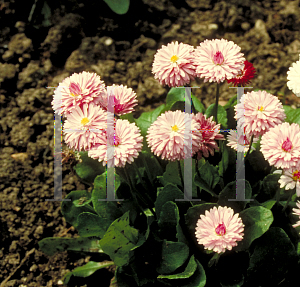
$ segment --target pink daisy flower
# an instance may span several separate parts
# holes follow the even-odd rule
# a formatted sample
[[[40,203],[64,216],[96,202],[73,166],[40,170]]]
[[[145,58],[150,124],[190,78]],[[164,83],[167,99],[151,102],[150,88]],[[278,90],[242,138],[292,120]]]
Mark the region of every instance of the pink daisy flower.
[[[200,142],[197,158],[201,159],[203,154],[204,157],[209,157],[209,152],[213,157],[214,153],[214,149],[219,150],[219,148],[216,141],[214,140],[225,140],[224,136],[221,134],[219,134],[220,130],[220,124],[215,125],[217,124],[213,121],[213,116],[207,119],[206,116],[199,112],[195,115],[193,115],[193,118],[200,124],[200,128],[199,131],[201,132],[202,138],[201,142]]]
[[[246,60],[244,62],[244,68],[233,78],[229,80],[226,81],[229,83],[233,83],[234,86],[239,86],[237,85],[244,86],[245,86],[250,83],[250,80],[254,78],[256,71],[252,63],[251,63]]]
[[[300,200],[299,202],[298,200],[296,204],[298,208],[299,209],[293,208],[294,213],[292,214],[297,215],[299,216],[299,220],[300,218]],[[300,226],[300,220],[295,224],[291,226],[293,226],[295,228],[297,227]]]
[[[86,150],[90,149],[98,140],[99,135],[103,133],[107,127],[107,116],[106,112],[102,110],[99,106],[94,105],[94,102],[89,104],[84,104],[82,108],[78,106],[75,106],[71,113],[68,115],[66,120],[64,124],[65,141],[68,146],[72,149],[79,151],[83,149]]]
[[[197,224],[195,235],[199,244],[203,244],[205,249],[212,250],[218,253],[224,253],[226,249],[230,250],[237,245],[236,241],[241,241],[243,238],[244,225],[238,213],[234,214],[233,209],[227,207],[223,207],[219,206],[218,209],[215,207],[205,211],[205,215],[201,214]]]
[[[117,167],[124,167],[126,163],[130,164],[138,157],[139,153],[142,149],[143,143],[143,137],[141,136],[139,128],[133,123],[131,123],[127,120],[116,119],[115,132],[114,136],[107,137],[107,133],[102,134],[99,139],[99,142],[95,144],[95,146],[88,151],[88,156],[94,159],[98,159],[100,163],[103,160],[103,166],[108,165],[108,167],[116,166]]]
[[[200,142],[202,138],[201,133],[196,132],[200,127],[200,126],[193,117],[193,114],[188,114],[178,110],[176,111],[167,111],[163,114],[159,116],[155,122],[149,127],[146,138],[149,146],[154,154],[170,161],[180,160],[188,157],[189,154],[195,154],[199,147]],[[192,136],[192,148],[185,146],[185,130],[185,121],[191,125],[191,130],[189,136],[188,134],[189,140]]]
[[[296,193],[299,198],[300,196],[300,166],[299,163],[297,167],[293,167],[289,169],[283,170],[277,170],[273,172],[276,174],[282,174],[279,180],[278,181],[280,184],[280,188],[286,187],[285,188],[285,190],[294,189],[296,186]]]
[[[262,136],[261,143],[261,151],[264,157],[268,161],[270,165],[274,165],[275,167],[285,169],[289,169],[296,166],[299,162],[300,158],[300,129],[299,125],[294,123],[290,124],[285,122],[272,128],[266,133]]]
[[[194,54],[195,58],[194,63],[196,66],[196,75],[199,77],[204,78],[204,82],[222,82],[226,79],[230,79],[238,75],[244,67],[244,63],[245,59],[243,56],[244,54],[240,53],[241,48],[232,41],[228,41],[224,39],[215,39],[213,40],[206,40],[200,44],[200,46],[196,47]]]
[[[104,110],[107,110],[107,97],[108,97],[107,93],[110,93],[110,96],[114,96],[114,108],[115,114],[119,116],[125,114],[130,113],[134,110],[133,107],[137,105],[136,93],[130,88],[127,88],[127,86],[119,85],[112,85],[114,86],[107,87],[107,92],[101,99],[100,104]]]
[[[167,46],[163,46],[157,52],[154,56],[154,60],[152,69],[155,79],[158,79],[162,85],[167,85],[171,87],[182,86],[188,84],[192,80],[194,80],[195,72],[195,67],[193,63],[193,55],[194,47],[187,44],[181,43],[179,45],[177,41],[169,43]]]
[[[241,135],[238,140],[238,131],[239,129],[240,131],[239,132],[241,134],[241,129],[244,127],[237,126],[237,130],[230,130],[230,131],[227,137],[227,142],[228,140],[227,146],[229,146],[238,152],[244,152],[244,156],[245,156],[249,149],[250,141],[251,136],[245,134],[245,130],[244,132],[244,136],[242,135]],[[257,138],[253,138],[253,143],[257,143],[259,139]],[[252,144],[251,148],[252,150],[256,150],[255,149]]]
[[[75,106],[81,106],[85,103],[94,102],[92,103],[98,104],[101,98],[106,92],[104,82],[100,80],[100,76],[95,73],[91,73],[83,71],[82,73],[75,73],[63,80],[55,91],[52,103],[52,106],[55,112],[60,115],[68,115]]]
[[[258,91],[256,92],[249,92],[241,97],[241,102],[235,106],[236,113],[235,117],[238,121],[238,125],[244,124],[246,133],[250,135],[257,137],[264,134],[271,128],[277,125],[282,123],[286,116],[282,105],[278,98],[265,91]]]

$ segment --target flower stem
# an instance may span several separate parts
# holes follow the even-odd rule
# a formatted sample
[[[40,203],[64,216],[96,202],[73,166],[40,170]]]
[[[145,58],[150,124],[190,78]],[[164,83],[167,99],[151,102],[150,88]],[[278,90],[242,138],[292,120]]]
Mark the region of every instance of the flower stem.
[[[254,135],[252,135],[250,141],[249,148],[247,152],[246,157],[247,157],[250,152],[253,141]]]
[[[178,169],[181,181],[182,188],[184,189],[184,182],[181,169],[180,162],[181,161],[177,160]]]
[[[199,178],[200,178],[200,174],[198,168],[198,159],[196,156],[195,161],[195,166],[196,172]],[[197,184],[197,197],[200,197],[201,193],[200,188]]]
[[[140,181],[144,188],[144,189],[148,191],[149,189],[143,180],[138,168],[136,164],[134,163],[136,162],[133,162],[133,166],[134,166],[136,170]],[[146,193],[145,194],[146,196],[151,203],[152,204],[154,205],[153,199]]]
[[[287,208],[289,203],[291,200],[292,196],[294,192],[294,189],[290,191],[290,194],[286,203],[282,211],[283,212],[284,212],[286,208]]]
[[[141,155],[142,160],[145,167],[146,172],[150,182],[151,182],[152,187],[154,190],[154,185],[151,175],[149,168],[143,155]]]
[[[219,92],[219,83],[217,83],[216,96],[216,101],[214,109],[214,115],[216,123],[217,125],[218,123],[217,115],[218,113],[218,108]]]
[[[130,191],[133,197],[136,202],[136,203],[139,207],[141,209],[142,213],[144,213],[144,209],[139,205],[136,195],[137,195],[142,202],[149,208],[155,218],[156,218],[156,215],[153,209],[138,192],[134,188],[129,175],[127,171],[127,167],[125,165],[124,169],[126,177],[130,187]]]

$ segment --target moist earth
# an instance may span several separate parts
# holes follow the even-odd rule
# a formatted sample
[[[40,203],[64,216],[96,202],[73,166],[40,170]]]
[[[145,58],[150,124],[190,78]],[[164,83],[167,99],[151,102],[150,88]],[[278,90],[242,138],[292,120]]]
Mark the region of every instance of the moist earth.
[[[172,41],[182,42],[195,46],[206,39],[223,38],[233,41],[240,46],[247,60],[254,64],[257,74],[250,86],[256,89],[265,89],[278,96],[286,104],[298,109],[300,101],[287,87],[287,72],[292,63],[299,60],[300,48],[299,16],[300,12],[299,1],[234,1],[188,0],[184,1],[154,0],[131,1],[129,11],[124,15],[118,15],[111,11],[104,1],[57,0],[51,1],[35,1],[35,10],[32,1],[11,0],[0,2],[0,149],[0,204],[0,287],[10,287],[63,286],[63,277],[67,272],[92,260],[97,261],[111,260],[107,256],[64,252],[48,257],[39,250],[38,242],[45,237],[77,237],[77,231],[66,222],[62,215],[59,202],[46,200],[54,197],[53,163],[54,114],[51,105],[53,88],[72,73],[84,71],[96,72],[107,85],[120,84],[129,86],[136,92],[139,104],[135,109],[134,118],[138,117],[142,112],[151,110],[164,103],[169,88],[160,85],[151,72],[153,58],[158,48]],[[101,277],[101,286],[109,286],[114,274],[114,268],[98,270],[88,281],[77,279],[71,282],[69,286],[98,286]],[[73,173],[71,164],[63,164],[63,198],[72,190],[90,189]],[[198,79],[190,84],[202,87],[192,91],[206,107],[214,102],[216,85]],[[220,104],[224,105],[237,92],[226,83],[220,86]]]

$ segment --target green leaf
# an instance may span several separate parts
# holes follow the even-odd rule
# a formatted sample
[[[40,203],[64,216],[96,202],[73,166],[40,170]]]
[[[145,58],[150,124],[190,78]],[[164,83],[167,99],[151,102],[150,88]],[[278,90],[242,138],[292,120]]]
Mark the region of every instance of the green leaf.
[[[42,23],[43,28],[44,27],[48,27],[51,26],[51,23],[49,19],[50,19],[51,15],[51,10],[49,6],[45,0],[42,8],[41,13],[42,14],[44,15],[44,19]]]
[[[247,270],[247,278],[249,278],[249,286],[280,286],[280,282],[285,278],[290,278],[289,269],[292,269],[298,260],[294,246],[290,239],[284,230],[278,227],[271,227],[264,235],[255,242],[254,250],[250,257],[249,266]],[[283,284],[283,286],[288,286],[289,285]]]
[[[77,222],[78,222],[78,224],[77,228],[80,236],[85,237],[96,236],[102,238],[107,230],[111,223],[111,220],[104,218],[102,218],[97,215],[88,212],[84,212],[84,213],[79,214]]]
[[[98,262],[91,261],[86,264],[86,265],[79,267],[75,268],[72,272],[67,273],[64,278],[64,283],[65,285],[68,284],[71,278],[71,276],[80,277],[87,277],[91,275],[96,271],[100,269],[110,267],[108,266],[114,265],[114,262],[110,261]]]
[[[184,87],[180,88],[173,88],[175,87],[171,88],[167,95],[166,100],[166,110],[170,110],[173,105],[177,102],[185,102],[185,89]]]
[[[68,251],[87,252],[103,253],[103,250],[101,248],[98,240],[91,238],[81,238],[83,237],[75,238],[50,237],[42,239],[42,240],[38,242],[40,250],[46,254],[48,256],[52,256],[56,253],[58,252],[62,252],[68,250]]]
[[[167,184],[167,185],[163,187],[162,191],[159,193],[155,202],[155,209],[158,221],[160,219],[160,215],[164,204],[169,201],[174,201],[175,203],[175,199],[182,199],[183,195],[183,193],[178,187],[173,184]],[[187,201],[178,201],[177,204],[180,208],[180,206],[185,207],[190,206],[190,203]]]
[[[276,200],[269,200],[260,204],[262,205],[262,206],[270,210],[271,210],[274,205],[276,202]]]
[[[106,174],[104,173],[102,174],[97,176],[94,182],[94,188],[92,192],[92,197],[91,197],[94,209],[100,217],[109,219],[112,222],[116,219],[120,217],[122,215],[122,211],[118,208],[117,203],[116,201],[100,201],[97,199],[106,199],[107,195],[106,194]],[[118,174],[115,174],[115,182],[114,180],[115,187],[115,191],[116,189],[117,191],[121,184],[121,182],[120,178]]]
[[[223,106],[225,110],[229,109],[230,107],[234,107],[237,103],[237,96],[236,94],[232,97],[231,97],[229,101]]]
[[[199,178],[198,174],[196,172],[194,180],[195,185],[196,185],[208,192],[212,195],[214,195],[214,191],[213,190],[217,184],[220,180],[220,177],[216,167],[215,167],[208,162],[206,161],[204,165],[199,168],[199,173],[201,177]]]
[[[82,162],[78,163],[74,168],[74,169],[79,177],[85,181],[89,183],[93,183],[96,176],[105,172],[105,166],[97,160],[93,159],[92,158],[88,156],[88,152],[84,152],[79,152]]]
[[[90,198],[89,199],[85,197],[81,197],[80,199],[74,200],[73,204],[77,207],[79,207],[87,205],[93,200]]]
[[[178,168],[178,165],[176,161],[171,162],[171,161],[167,164],[166,169],[166,170],[163,174],[163,178],[159,177],[163,185],[165,185],[169,183],[171,183],[175,185],[182,186]],[[195,184],[192,184],[192,195],[195,196],[197,195],[197,188]],[[195,159],[192,159],[192,175],[195,175]],[[181,160],[180,163],[182,174],[184,177],[184,160]],[[199,167],[202,163],[202,161],[199,161]]]
[[[237,247],[233,248],[237,251],[246,251],[254,240],[262,236],[270,227],[274,219],[272,212],[268,209],[261,206],[257,206],[255,207],[251,207],[239,213],[243,223],[245,225],[244,230],[244,236],[242,241],[239,241]]]
[[[203,104],[201,102],[196,96],[192,95],[191,96],[192,100],[192,104],[193,104],[196,110],[197,111],[203,113],[205,112],[205,108]]]
[[[157,177],[163,175],[163,169],[160,164],[156,158],[151,152],[143,151],[142,151],[137,159],[135,159],[135,163],[138,167],[143,168],[144,168],[147,176],[147,178],[151,179],[152,182],[154,182]]]
[[[167,275],[160,275],[156,278],[167,279],[183,279],[191,277],[195,272],[197,268],[197,263],[196,263],[194,255],[192,255],[189,260],[188,264],[183,272],[177,274]]]
[[[160,237],[168,240],[172,240],[176,238],[176,226],[178,225],[180,217],[177,205],[173,202],[172,201],[168,201],[163,205],[162,210],[159,217],[158,224],[160,228]]]
[[[172,201],[168,201],[163,205],[158,222],[158,223],[161,228],[176,227],[176,226],[179,221],[179,213],[177,205],[173,202]]]
[[[169,241],[164,240],[162,246],[162,259],[159,265],[156,269],[157,272],[161,274],[169,274],[173,272],[178,268],[184,264],[187,259],[189,255],[189,250],[188,246],[183,243],[179,242],[175,242]]]
[[[152,123],[158,118],[158,116],[164,112],[165,112],[166,108],[165,104],[162,104],[153,111],[146,112],[142,113],[138,119],[135,119],[136,124],[139,128],[141,130],[141,134],[144,138],[147,134],[147,131]]]
[[[104,236],[100,241],[100,244],[104,252],[110,256],[114,261],[117,266],[122,266],[128,264],[130,258],[129,254],[132,249],[137,245],[139,235],[137,230],[129,225],[129,211],[122,216],[118,219],[114,221],[108,229]]]
[[[227,113],[223,106],[219,105],[218,106],[218,115],[217,113],[218,119],[218,123],[220,123],[222,129],[227,128]],[[213,111],[215,104],[211,104],[207,109],[205,113],[207,116],[207,118],[214,116],[213,113]],[[215,118],[213,118],[214,120],[215,122]]]
[[[228,168],[229,160],[230,149],[232,149],[228,146],[227,146],[225,141],[220,141],[220,149],[222,154],[222,158],[220,162],[219,163],[219,175],[222,176],[223,176],[227,169]]]
[[[287,122],[291,124],[294,123],[296,123],[300,125],[300,109],[294,109],[289,106],[283,105],[283,107],[285,111],[286,117],[285,122]]]
[[[80,200],[80,198],[84,197],[88,199],[90,199],[91,195],[88,191],[84,190],[78,190],[76,191],[72,191],[67,195],[65,199],[71,199],[71,201],[62,201],[61,206],[61,211],[67,222],[74,226],[76,229],[78,226],[77,219],[79,215],[80,214],[84,212],[90,212],[94,209],[88,204],[81,206],[77,204],[77,206],[75,206],[74,201],[76,204],[76,200]]]
[[[236,181],[231,182],[226,185],[224,189],[220,192],[219,196],[218,205],[223,206],[231,207],[235,212],[239,212],[243,210],[249,200],[247,202],[247,199],[251,199],[252,193],[251,185],[245,179],[245,201],[230,201],[229,199],[237,199]],[[243,182],[244,180],[240,178],[239,182]]]
[[[125,120],[125,119],[129,121],[131,123],[135,123],[135,120],[132,113],[128,113],[123,115],[122,116],[121,114],[120,119]]]
[[[111,9],[112,10],[116,13],[121,15],[127,13],[127,12],[129,8],[130,1],[128,0],[104,0],[104,1]]]
[[[206,283],[206,276],[205,271],[203,267],[196,258],[195,260],[196,264],[197,267],[195,271],[190,277],[186,278],[178,278],[178,280],[174,281],[175,280],[171,281],[172,285],[170,286],[187,287],[192,287],[190,286],[197,287],[204,287]],[[162,279],[158,278],[159,281],[169,285],[166,279],[169,279],[167,278]],[[170,276],[174,276],[172,275],[168,275],[168,277]],[[192,255],[191,259],[193,257]]]

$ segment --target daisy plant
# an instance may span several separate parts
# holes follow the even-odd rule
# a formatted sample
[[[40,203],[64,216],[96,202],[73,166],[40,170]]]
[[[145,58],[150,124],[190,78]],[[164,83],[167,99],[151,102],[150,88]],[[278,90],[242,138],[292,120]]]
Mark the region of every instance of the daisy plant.
[[[134,118],[134,109],[138,104],[137,94],[132,88],[122,85],[105,86],[99,75],[89,72],[74,73],[62,81],[54,93],[52,104],[55,113],[62,116],[64,121],[63,132],[65,144],[81,158],[74,168],[81,181],[89,184],[90,190],[75,190],[66,195],[61,204],[61,211],[67,222],[75,227],[79,234],[77,238],[48,237],[40,241],[40,248],[48,255],[64,250],[95,253],[94,259],[82,267],[75,268],[64,277],[64,284],[72,286],[75,278],[93,276],[96,281],[100,274],[96,271],[114,264],[116,268],[112,284],[119,286],[177,286],[181,287],[228,286],[294,286],[300,264],[300,111],[285,105],[271,91],[257,90],[233,96],[224,107],[218,104],[220,84],[237,86],[238,92],[255,77],[255,67],[246,60],[238,45],[225,39],[204,40],[198,47],[176,41],[162,45],[154,56],[152,70],[154,77],[160,84],[170,87],[165,102],[154,110],[142,113],[138,118]],[[215,103],[207,108],[192,94],[188,94],[197,76],[205,82],[216,82],[217,88]],[[288,71],[288,87],[298,96],[300,89],[298,61]],[[238,183],[244,186],[245,200],[236,199]],[[245,171],[244,177],[236,177],[240,172],[240,163],[236,160],[241,154]],[[111,261],[101,262],[100,253],[106,254]]]

